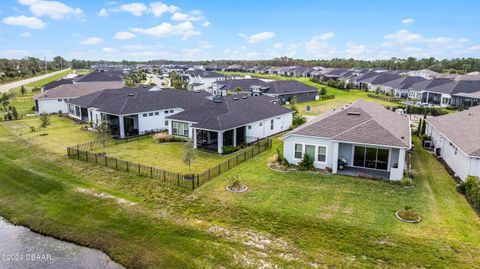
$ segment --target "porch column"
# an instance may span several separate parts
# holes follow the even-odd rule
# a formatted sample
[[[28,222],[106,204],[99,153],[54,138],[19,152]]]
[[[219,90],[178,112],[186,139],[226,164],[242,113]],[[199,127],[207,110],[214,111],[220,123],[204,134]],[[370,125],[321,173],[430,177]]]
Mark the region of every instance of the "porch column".
[[[338,164],[339,146],[339,142],[333,142],[332,162],[332,173],[335,174],[337,173],[338,169]]]
[[[196,148],[197,148],[197,130],[194,128],[192,128],[193,134],[193,147]]]
[[[217,141],[217,151],[219,154],[223,153],[223,137],[224,133],[222,132],[218,132]]]
[[[235,127],[233,130],[233,144],[234,148],[236,146],[237,138],[237,130]]]
[[[124,116],[120,116],[118,117],[119,119],[119,126],[120,138],[125,138],[125,133],[124,120]]]

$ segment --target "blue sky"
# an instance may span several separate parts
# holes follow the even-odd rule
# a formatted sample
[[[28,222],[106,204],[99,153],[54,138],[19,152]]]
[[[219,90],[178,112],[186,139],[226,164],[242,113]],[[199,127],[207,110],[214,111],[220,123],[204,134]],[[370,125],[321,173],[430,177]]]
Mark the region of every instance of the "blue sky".
[[[51,58],[59,54],[68,59],[144,60],[155,59],[190,60],[223,59],[269,59],[282,56],[309,59],[353,58],[360,59],[381,59],[395,57],[434,57],[439,58],[480,57],[480,1],[418,1],[403,0],[399,1],[306,1],[302,0],[288,1],[198,1],[144,1],[2,0],[0,4],[0,57],[17,58],[28,55]]]

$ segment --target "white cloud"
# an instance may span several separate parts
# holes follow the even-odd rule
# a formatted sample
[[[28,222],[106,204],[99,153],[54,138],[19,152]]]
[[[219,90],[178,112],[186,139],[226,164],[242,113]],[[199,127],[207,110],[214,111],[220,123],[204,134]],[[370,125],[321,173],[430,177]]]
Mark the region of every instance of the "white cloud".
[[[117,32],[113,38],[115,39],[122,40],[128,40],[132,39],[136,37],[136,35],[130,32],[126,31],[121,31],[123,32]]]
[[[30,37],[31,35],[31,33],[29,32],[24,32],[20,34],[20,36],[25,37]]]
[[[98,16],[103,17],[107,17],[108,15],[108,13],[106,9],[105,8],[101,8],[99,12],[98,11]]]
[[[174,25],[165,22],[158,25],[154,27],[148,28],[131,28],[131,31],[142,34],[149,35],[157,37],[176,36],[180,36],[184,39],[191,36],[200,35],[201,33],[195,30],[193,24],[188,21]]]
[[[134,2],[136,3],[124,4],[119,7],[124,11],[128,12],[135,16],[140,16],[149,9],[147,8],[146,4]]]
[[[89,37],[91,38],[87,38],[83,40],[82,40],[80,44],[85,45],[95,45],[100,43],[103,42],[103,39],[96,37]]]
[[[67,5],[61,2],[55,1],[31,0],[19,0],[19,3],[23,5],[29,6],[29,10],[36,16],[46,16],[52,18],[50,19],[58,20],[62,19],[71,15],[77,16],[81,16],[84,12],[79,8],[74,8]]]
[[[105,53],[113,53],[117,52],[117,50],[113,48],[109,47],[105,47],[104,49],[103,47],[101,51]]]
[[[365,45],[363,44],[349,43],[346,45],[345,56],[345,57],[349,58],[362,59],[369,59],[373,58],[372,55],[373,50],[369,48]]]
[[[263,32],[255,34],[249,36],[245,34],[240,33],[239,36],[244,38],[248,43],[253,43],[262,42],[271,39],[275,37],[275,33],[273,32]]]
[[[410,24],[414,23],[414,19],[412,18],[406,18],[402,20],[401,23],[404,24]]]
[[[418,34],[411,33],[411,32],[405,29],[401,29],[395,33],[389,34],[384,36],[384,39],[390,40],[401,43],[405,43],[414,41],[418,41],[422,39],[422,36]]]
[[[202,26],[205,27],[209,27],[210,26],[210,22],[208,21],[206,21],[202,23]]]
[[[305,50],[306,54],[316,58],[330,58],[334,56],[337,52],[337,48],[327,42],[331,39],[336,35],[332,32],[328,32],[317,36],[315,36],[305,44]]]
[[[283,44],[280,42],[276,42],[278,43],[275,43],[273,47],[276,49],[279,49],[283,47]]]
[[[173,13],[180,9],[179,8],[173,5],[167,5],[163,3],[159,2],[154,2],[150,4],[150,11],[155,17],[159,17],[163,14],[168,12],[169,13]]]
[[[46,24],[40,19],[35,17],[28,17],[21,15],[23,16],[11,17],[7,17],[3,19],[4,24],[19,26],[23,26],[35,29],[40,29],[45,28]]]
[[[171,18],[172,20],[181,21],[198,21],[204,19],[203,15],[202,15],[201,11],[197,10],[193,10],[188,14],[179,12],[175,12],[172,16]]]

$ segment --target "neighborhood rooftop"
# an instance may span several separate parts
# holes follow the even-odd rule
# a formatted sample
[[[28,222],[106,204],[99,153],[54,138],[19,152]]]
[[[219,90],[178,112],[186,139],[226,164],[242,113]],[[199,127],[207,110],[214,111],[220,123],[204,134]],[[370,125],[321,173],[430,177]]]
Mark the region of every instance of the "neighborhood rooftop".
[[[404,116],[386,109],[381,105],[369,102],[363,100],[359,100],[349,106],[326,113],[311,122],[292,131],[289,134],[312,136],[340,141],[389,146],[410,148],[411,143],[410,134],[409,119]]]
[[[446,137],[466,154],[472,156],[480,157],[480,105],[466,110],[442,116],[428,118],[427,121],[431,125]]]
[[[69,97],[69,98],[82,96],[96,92],[106,89],[118,89],[124,86],[123,82],[102,82],[101,83],[95,82],[90,83],[70,84],[64,84],[52,89],[42,93],[40,93],[34,96],[34,99],[38,100],[43,99],[66,98]]]

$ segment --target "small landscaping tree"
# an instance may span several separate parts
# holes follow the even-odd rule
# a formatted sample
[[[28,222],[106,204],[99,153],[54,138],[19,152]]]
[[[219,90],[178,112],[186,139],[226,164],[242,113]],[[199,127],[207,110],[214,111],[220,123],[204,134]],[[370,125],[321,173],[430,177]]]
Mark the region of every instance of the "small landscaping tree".
[[[6,111],[8,107],[8,106],[10,102],[9,98],[10,100],[9,94],[8,96],[5,92],[2,95],[1,99],[0,97],[0,103],[3,107]]]
[[[324,87],[322,87],[319,92],[320,93],[318,94],[323,96],[327,94],[327,89]]]
[[[22,85],[20,89],[20,92],[22,96],[25,96],[26,94],[26,90],[24,86]]]
[[[305,123],[306,122],[306,118],[302,116],[299,112],[298,108],[294,105],[290,108],[294,111],[292,123],[292,127],[295,128]]]
[[[236,87],[234,90],[236,94],[239,94],[242,90],[242,88],[240,87]]]
[[[42,113],[40,116],[40,124],[39,128],[41,129],[45,129],[51,124],[50,123],[50,119],[48,114],[46,113]],[[44,133],[42,134],[46,135],[46,134],[45,130],[44,131]]]
[[[336,83],[335,80],[332,79],[328,81],[327,85],[331,87],[336,87]]]
[[[422,125],[423,123],[423,119],[420,119],[417,127],[417,136],[421,136]]]
[[[191,165],[195,158],[195,151],[193,141],[192,139],[188,139],[184,146],[183,158],[183,162],[189,167],[189,174],[191,174]]]
[[[12,107],[11,112],[12,114],[12,118],[16,120],[17,120],[19,115],[18,114],[17,109],[16,111],[16,107]]]
[[[423,136],[425,134],[426,130],[426,117],[427,117],[425,113],[423,119],[422,123],[423,122],[421,130],[421,135]]]
[[[341,81],[337,81],[336,86],[336,87],[340,89],[344,89],[345,87],[345,80],[339,80]]]
[[[314,160],[313,157],[309,154],[304,154],[302,161],[298,164],[299,170],[305,171],[312,170],[314,167],[313,162],[314,164]]]
[[[107,140],[110,136],[111,133],[108,125],[108,121],[103,119],[99,123],[96,127],[96,129],[98,133],[99,139],[103,141]]]

